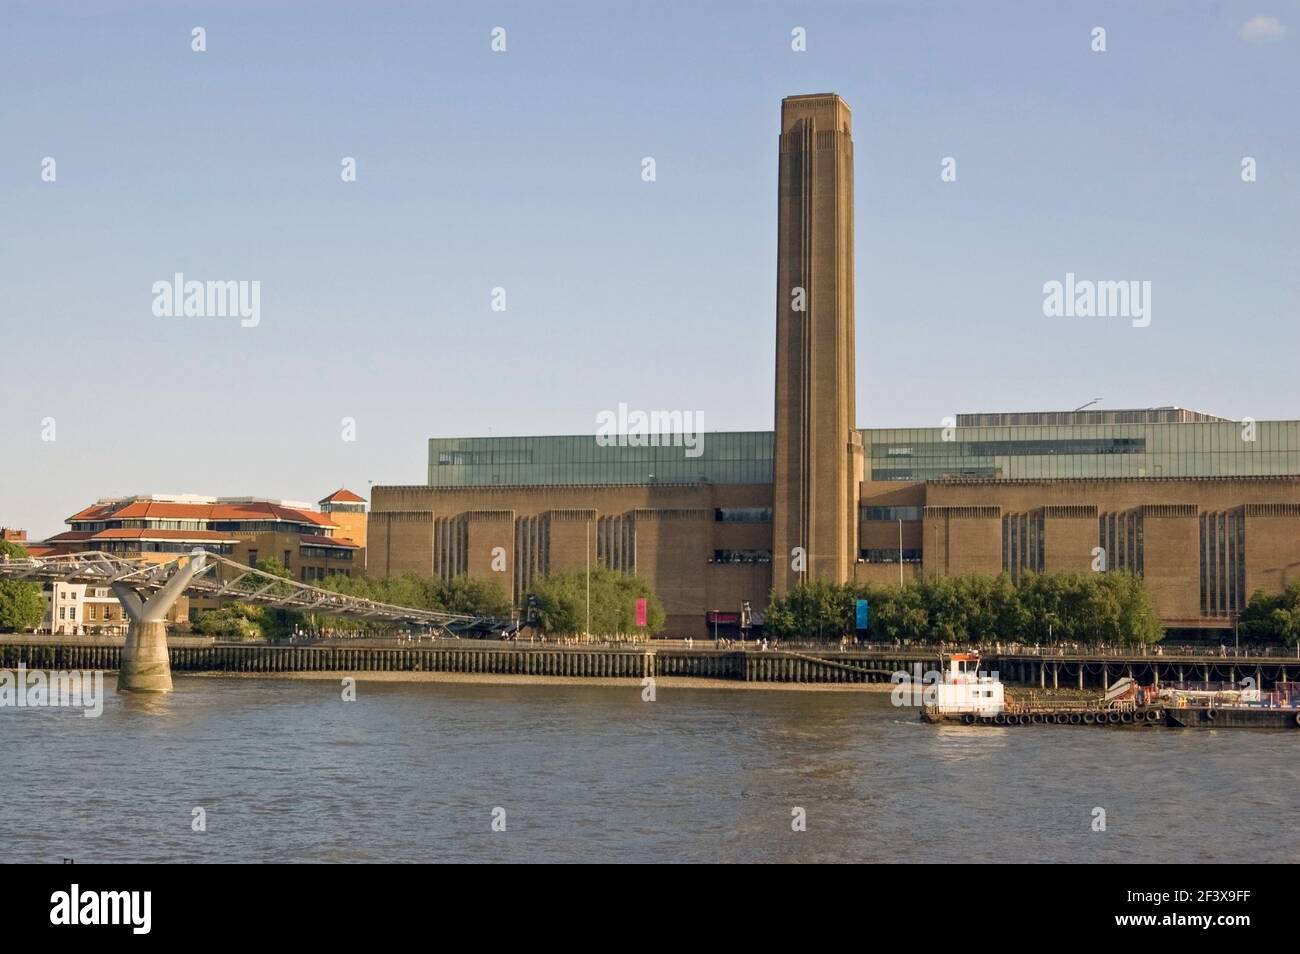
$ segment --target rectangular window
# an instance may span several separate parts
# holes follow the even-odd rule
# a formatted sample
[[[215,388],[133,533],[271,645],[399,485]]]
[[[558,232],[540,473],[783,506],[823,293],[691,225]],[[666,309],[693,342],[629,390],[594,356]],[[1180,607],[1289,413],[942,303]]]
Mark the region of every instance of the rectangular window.
[[[1224,618],[1242,612],[1245,602],[1245,526],[1244,513],[1239,509],[1235,511],[1201,514],[1200,521],[1200,603],[1202,616]]]
[[[715,521],[724,522],[769,523],[772,519],[772,507],[745,507],[743,508],[715,508]]]
[[[872,548],[861,550],[861,557],[864,562],[872,564],[896,564],[900,562],[900,550],[896,548]],[[901,553],[901,563],[922,563],[922,549],[902,548]]]
[[[868,521],[886,521],[895,522],[899,520],[908,521],[918,521],[922,519],[922,506],[896,506],[874,507],[863,506],[861,510],[861,520]]]
[[[1042,572],[1045,556],[1045,536],[1042,510],[1036,510],[1026,513],[1004,515],[1002,523],[1002,537],[1003,569],[1018,582],[1025,573]]]
[[[713,563],[739,564],[766,564],[771,563],[772,555],[770,550],[714,550]]]

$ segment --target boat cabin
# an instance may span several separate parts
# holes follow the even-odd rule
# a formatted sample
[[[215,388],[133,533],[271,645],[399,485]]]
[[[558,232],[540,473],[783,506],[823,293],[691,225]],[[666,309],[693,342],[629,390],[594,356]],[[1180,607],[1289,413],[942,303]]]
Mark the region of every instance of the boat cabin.
[[[997,675],[984,673],[979,670],[980,657],[978,653],[953,653],[949,658],[943,681],[934,686],[934,708],[941,713],[973,713],[981,716],[999,714],[1005,706],[1004,689]]]

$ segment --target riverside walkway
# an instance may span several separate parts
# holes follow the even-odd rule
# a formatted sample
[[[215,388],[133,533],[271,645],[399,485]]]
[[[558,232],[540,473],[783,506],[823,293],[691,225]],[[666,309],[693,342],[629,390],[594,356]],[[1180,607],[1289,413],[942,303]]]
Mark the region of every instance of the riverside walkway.
[[[221,643],[199,637],[171,636],[166,643],[170,667],[179,672],[291,673],[298,672],[433,672],[613,678],[673,676],[753,682],[870,684],[892,682],[898,672],[916,680],[939,668],[939,650],[787,646],[720,646],[711,641],[651,641],[609,645],[443,638],[413,640],[341,639],[276,644],[254,643]],[[1105,690],[1114,680],[1127,676],[1141,683],[1236,682],[1249,679],[1265,690],[1277,683],[1300,680],[1300,659],[1275,655],[1235,656],[1112,654],[1055,655],[984,651],[981,667],[1013,685],[1060,689]],[[0,636],[0,668],[12,668],[22,663],[34,669],[120,668],[122,638],[32,635]]]

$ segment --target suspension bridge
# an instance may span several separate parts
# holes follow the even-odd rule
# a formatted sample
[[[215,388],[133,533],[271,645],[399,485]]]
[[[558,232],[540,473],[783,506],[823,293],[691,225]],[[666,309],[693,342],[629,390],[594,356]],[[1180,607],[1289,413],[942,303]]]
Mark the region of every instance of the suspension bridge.
[[[121,557],[98,551],[0,560],[0,578],[46,583],[60,582],[110,588],[125,610],[128,627],[118,679],[118,691],[171,691],[172,683],[164,617],[182,596],[239,602],[271,608],[411,627],[422,627],[446,635],[499,631],[510,625],[509,621],[400,606],[353,596],[302,583],[232,561],[226,557],[199,548],[165,562]]]

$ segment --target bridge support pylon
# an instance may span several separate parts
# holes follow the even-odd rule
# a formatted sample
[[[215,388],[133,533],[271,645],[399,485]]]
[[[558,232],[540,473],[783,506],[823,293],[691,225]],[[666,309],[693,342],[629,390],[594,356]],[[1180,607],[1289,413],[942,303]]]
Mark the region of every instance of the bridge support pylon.
[[[186,564],[179,567],[162,587],[145,599],[126,580],[112,582],[112,589],[126,612],[129,622],[119,670],[117,690],[139,692],[169,692],[173,689],[167,644],[165,616],[184,592],[195,575],[204,569],[205,555],[200,551],[192,555]]]

